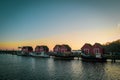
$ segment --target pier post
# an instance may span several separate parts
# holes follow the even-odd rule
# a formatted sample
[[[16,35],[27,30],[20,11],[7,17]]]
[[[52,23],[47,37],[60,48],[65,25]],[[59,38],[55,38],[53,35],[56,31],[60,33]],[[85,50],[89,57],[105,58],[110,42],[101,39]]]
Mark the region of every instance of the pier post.
[[[79,57],[78,55],[78,59],[79,61]]]
[[[111,57],[112,62],[114,62],[115,64],[116,60],[115,55],[116,54],[112,53],[112,59]]]

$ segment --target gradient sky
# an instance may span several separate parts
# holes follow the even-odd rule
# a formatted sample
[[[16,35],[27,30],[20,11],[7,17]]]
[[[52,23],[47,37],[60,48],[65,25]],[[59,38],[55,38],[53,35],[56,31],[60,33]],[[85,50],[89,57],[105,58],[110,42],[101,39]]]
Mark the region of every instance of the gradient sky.
[[[93,44],[96,42],[103,44],[107,42],[115,40],[120,39],[120,0],[48,0],[50,1],[44,0],[0,0],[0,49],[17,49],[18,46],[27,46],[25,45],[33,46],[33,48],[37,45],[46,45],[52,50],[53,47],[57,44],[69,44],[72,48],[73,49],[80,49],[84,43],[89,43]]]

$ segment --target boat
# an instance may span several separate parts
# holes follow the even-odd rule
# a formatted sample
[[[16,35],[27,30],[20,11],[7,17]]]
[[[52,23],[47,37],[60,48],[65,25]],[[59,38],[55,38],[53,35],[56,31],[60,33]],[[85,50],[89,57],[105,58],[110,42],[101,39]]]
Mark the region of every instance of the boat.
[[[101,55],[99,54],[97,54],[93,56],[94,55],[90,55],[83,53],[81,53],[81,57],[82,61],[88,61],[101,62],[106,62],[107,59]]]
[[[58,53],[54,53],[54,59],[58,59],[69,60],[73,60],[74,58],[74,56],[70,53],[65,54],[67,53],[56,52]]]
[[[23,51],[19,52],[18,51],[17,56],[30,56],[30,54],[29,53],[21,52]]]
[[[49,58],[50,57],[47,53],[43,52],[38,53],[34,52],[35,53],[30,53],[30,56],[35,57],[45,58]]]

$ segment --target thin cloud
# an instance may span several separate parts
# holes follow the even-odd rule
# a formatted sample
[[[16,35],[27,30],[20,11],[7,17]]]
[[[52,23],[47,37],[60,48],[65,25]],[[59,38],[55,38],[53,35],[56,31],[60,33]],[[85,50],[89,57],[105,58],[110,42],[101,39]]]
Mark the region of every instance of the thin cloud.
[[[118,24],[117,25],[117,29],[119,29],[120,31],[120,23]]]

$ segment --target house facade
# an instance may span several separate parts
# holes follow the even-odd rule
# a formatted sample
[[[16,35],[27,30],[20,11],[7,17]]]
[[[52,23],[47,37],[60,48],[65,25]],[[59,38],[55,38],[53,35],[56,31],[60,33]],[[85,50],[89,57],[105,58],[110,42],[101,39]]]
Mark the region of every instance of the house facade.
[[[87,54],[93,53],[92,52],[92,45],[87,43],[86,44],[85,43],[81,49],[82,51],[83,52]]]
[[[55,45],[55,47],[53,49],[54,52],[61,52],[62,53],[71,52],[71,47],[68,45],[65,44],[61,45]]]
[[[104,54],[104,49],[102,45],[98,43],[95,43],[92,48],[92,53],[94,54],[101,53],[99,54]]]
[[[93,46],[90,44],[85,43],[87,44],[83,45],[82,49],[81,47],[82,52],[84,52],[86,54],[91,54],[95,55],[99,53],[100,54],[104,54],[104,49],[102,45],[98,43],[95,43]]]
[[[53,52],[61,52],[61,45],[55,45],[54,49],[53,47]]]
[[[39,46],[36,46],[35,48],[35,52],[49,52],[49,48],[47,46],[43,45]]]
[[[21,51],[26,53],[33,52],[33,48],[30,46],[23,46],[21,50]]]
[[[67,52],[71,52],[71,47],[68,45],[63,45],[65,44],[61,45],[61,52],[64,52],[62,53]]]

